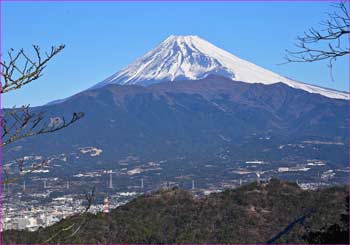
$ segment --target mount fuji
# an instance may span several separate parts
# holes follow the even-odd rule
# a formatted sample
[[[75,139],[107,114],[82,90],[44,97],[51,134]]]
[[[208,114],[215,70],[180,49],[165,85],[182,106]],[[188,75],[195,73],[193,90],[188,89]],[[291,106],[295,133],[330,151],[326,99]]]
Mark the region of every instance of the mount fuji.
[[[165,40],[156,47],[134,62],[118,72],[92,87],[92,89],[99,88],[109,84],[132,85],[141,85],[145,86],[162,82],[188,80],[200,80],[205,78],[210,75],[222,76],[231,80],[249,83],[275,84],[280,82],[296,89],[301,89],[311,93],[316,93],[330,98],[343,99],[349,99],[349,93],[324,88],[295,81],[272,72],[247,61],[241,59],[226,51],[219,48],[197,36],[176,36],[172,35]]]
[[[239,164],[256,159],[271,163],[267,165],[273,173],[277,173],[277,167],[308,163],[309,159],[317,159],[326,163],[327,170],[347,167],[348,158],[348,133],[349,123],[347,94],[297,82],[278,75],[232,55],[195,36],[171,36],[157,47],[124,69],[91,88],[54,103],[32,108],[33,113],[45,112],[45,119],[61,117],[70,118],[73,112],[84,112],[85,116],[71,126],[57,132],[23,139],[14,143],[3,151],[4,159],[12,159],[12,154],[20,148],[22,156],[39,156],[56,159],[59,155],[68,161],[54,160],[55,167],[58,163],[62,168],[52,168],[52,175],[57,174],[68,176],[87,171],[95,171],[103,169],[112,169],[120,173],[116,185],[126,180],[128,170],[145,168],[144,162],[159,162],[159,166],[150,166],[153,170],[143,172],[146,178],[161,178],[185,176],[195,173],[202,179],[213,178],[214,182],[221,178],[218,173],[225,175],[246,166]],[[215,165],[215,171],[208,169],[205,165]],[[336,181],[346,181],[342,174]],[[124,159],[130,159],[130,165],[125,165]],[[307,178],[311,171],[304,174]]]

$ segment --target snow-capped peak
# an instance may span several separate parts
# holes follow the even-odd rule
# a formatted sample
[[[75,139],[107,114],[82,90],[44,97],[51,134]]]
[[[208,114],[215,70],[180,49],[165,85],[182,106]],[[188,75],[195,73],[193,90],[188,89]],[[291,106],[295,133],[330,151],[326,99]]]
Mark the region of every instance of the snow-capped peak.
[[[101,87],[108,84],[116,84],[127,85],[131,84],[148,85],[165,81],[192,80],[197,80],[202,79],[210,75],[218,75],[226,77],[236,81],[240,81],[250,83],[256,83],[271,84],[281,82],[298,89],[302,89],[312,93],[317,93],[328,97],[342,99],[347,99],[350,97],[347,93],[319,87],[295,81],[279,75],[235,56],[228,52],[219,48],[197,36],[177,36],[171,35],[165,40],[152,50],[128,66],[100,83],[96,84],[93,88]]]

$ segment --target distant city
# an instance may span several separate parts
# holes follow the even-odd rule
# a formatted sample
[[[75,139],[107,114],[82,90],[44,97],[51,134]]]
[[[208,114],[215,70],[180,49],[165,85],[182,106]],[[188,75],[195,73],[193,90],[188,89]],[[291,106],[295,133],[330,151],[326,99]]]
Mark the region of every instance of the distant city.
[[[350,171],[349,167],[334,169],[327,165],[326,161],[311,159],[303,163],[294,164],[290,163],[282,166],[258,159],[240,162],[235,161],[231,162],[225,154],[220,156],[222,162],[218,164],[209,163],[199,164],[191,163],[195,171],[191,173],[181,167],[186,161],[185,157],[177,159],[179,167],[173,172],[167,170],[172,165],[166,160],[158,160],[143,162],[139,157],[131,156],[118,161],[118,169],[102,169],[91,171],[81,171],[69,177],[59,176],[55,177],[50,175],[51,170],[55,167],[67,166],[67,156],[63,155],[52,157],[48,160],[55,163],[36,171],[24,175],[18,181],[4,186],[3,193],[3,212],[2,227],[6,230],[13,229],[34,231],[41,227],[46,227],[58,222],[63,219],[83,212],[88,204],[84,194],[91,191],[95,186],[95,199],[88,211],[92,213],[105,212],[124,204],[138,196],[157,189],[177,187],[190,190],[198,197],[230,188],[234,188],[255,181],[266,181],[273,177],[294,181],[303,189],[315,189],[337,184],[345,183],[346,177]],[[80,154],[90,153],[90,157],[97,157],[103,150],[91,148],[80,150]],[[38,160],[42,160],[42,156],[24,156],[24,160],[29,166]],[[5,166],[10,169],[14,167],[14,162]],[[30,167],[22,172],[29,171]]]

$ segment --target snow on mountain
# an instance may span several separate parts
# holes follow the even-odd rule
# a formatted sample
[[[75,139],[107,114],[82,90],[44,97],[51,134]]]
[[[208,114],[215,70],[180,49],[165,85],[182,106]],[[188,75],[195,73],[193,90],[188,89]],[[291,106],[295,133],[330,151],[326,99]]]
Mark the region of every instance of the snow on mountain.
[[[109,84],[132,85],[130,84],[148,85],[165,81],[192,80],[197,80],[202,79],[212,74],[223,76],[239,82],[271,84],[281,82],[297,89],[302,89],[311,93],[317,93],[331,98],[344,99],[349,99],[349,93],[337,91],[295,81],[279,75],[235,56],[228,52],[219,48],[197,36],[174,36],[172,35],[152,50],[128,66],[101,82],[91,88],[97,88]]]

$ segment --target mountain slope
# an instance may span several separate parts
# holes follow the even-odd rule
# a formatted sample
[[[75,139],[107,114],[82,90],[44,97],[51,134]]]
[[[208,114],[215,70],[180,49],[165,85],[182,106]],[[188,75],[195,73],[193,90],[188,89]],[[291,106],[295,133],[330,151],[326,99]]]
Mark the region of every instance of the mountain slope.
[[[294,89],[282,83],[268,85],[233,82],[226,78],[214,76],[209,76],[203,80],[161,83],[146,87],[138,86],[124,86],[111,84],[102,88],[82,92],[61,103],[32,109],[47,112],[47,116],[69,115],[73,112],[82,111],[87,115],[75,124],[61,131],[48,135],[24,139],[10,147],[22,146],[23,154],[41,153],[41,154],[69,152],[78,147],[93,146],[103,150],[103,154],[97,158],[105,164],[110,163],[112,159],[118,159],[129,155],[146,156],[152,158],[170,158],[183,155],[187,155],[192,157],[213,155],[227,147],[233,147],[236,154],[235,159],[244,159],[252,156],[271,159],[271,154],[278,159],[294,157],[302,153],[304,160],[323,157],[335,164],[346,164],[347,122],[347,101],[332,99],[316,94]],[[282,144],[312,140],[339,142],[336,152],[319,149],[306,152],[301,151],[293,153],[280,151],[277,147]],[[270,143],[274,153],[264,152],[265,145],[259,138],[267,136],[271,137]],[[254,149],[254,153],[243,153],[250,149]],[[3,153],[7,157],[7,151],[13,148],[9,148]]]
[[[262,244],[274,237],[295,220],[309,213],[302,225],[298,223],[287,233],[280,238],[276,243],[308,243],[308,233],[321,230],[335,224],[343,231],[344,237],[336,237],[336,240],[328,240],[327,243],[347,243],[346,230],[348,231],[348,223],[341,222],[341,216],[346,213],[346,199],[348,194],[345,187],[335,187],[318,191],[303,191],[295,184],[273,179],[266,184],[258,185],[254,183],[235,189],[213,194],[197,200],[188,192],[178,189],[162,190],[136,198],[131,202],[112,211],[108,214],[87,215],[85,222],[82,217],[72,217],[50,227],[33,232],[8,231],[3,234],[4,243],[41,243],[51,237],[50,243],[139,243],[144,244],[149,243],[156,244],[167,243],[213,243]],[[83,224],[74,236],[72,231],[65,232],[61,229],[80,223]]]
[[[317,93],[331,98],[348,99],[349,95],[347,93],[324,88],[295,81],[279,75],[237,57],[227,52],[196,36],[171,36],[130,65],[101,82],[91,88],[98,88],[110,84],[131,85],[129,84],[148,85],[161,82],[188,80],[199,80],[211,75],[219,75],[236,81],[240,81],[248,83],[253,83],[272,84],[280,82],[297,89],[302,89],[311,93]]]

